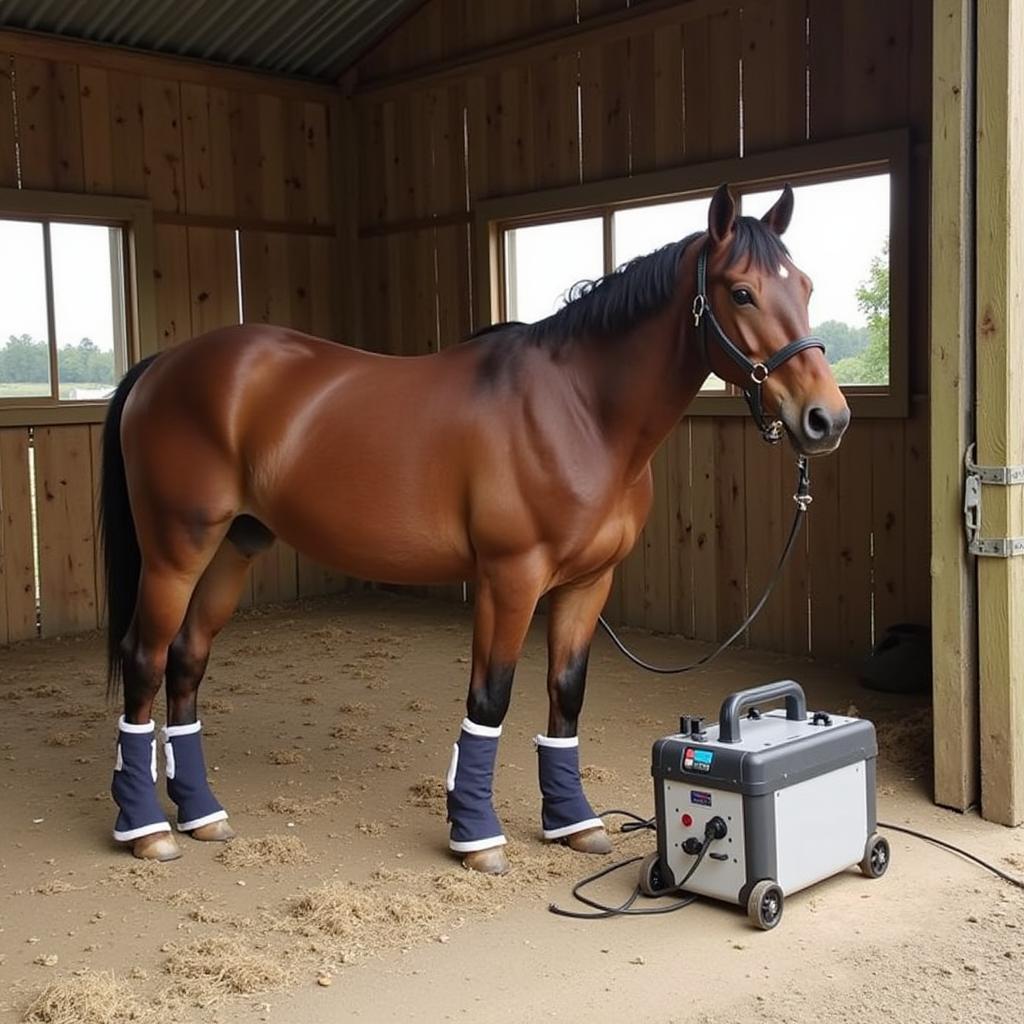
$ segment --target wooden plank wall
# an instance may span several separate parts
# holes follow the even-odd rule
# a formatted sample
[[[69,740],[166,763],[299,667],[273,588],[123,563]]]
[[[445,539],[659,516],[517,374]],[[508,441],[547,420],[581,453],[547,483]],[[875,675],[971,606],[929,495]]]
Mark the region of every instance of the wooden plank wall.
[[[692,0],[678,4],[652,28],[633,29],[628,22],[577,43],[520,49],[502,60],[417,81],[433,65],[630,8],[640,18],[646,5],[632,0],[511,0],[498,4],[433,0],[359,64],[353,103],[359,164],[359,254],[367,345],[388,352],[432,351],[457,342],[473,327],[471,239],[464,220],[476,200],[726,157],[903,126],[911,129],[913,150],[910,210],[912,249],[910,322],[912,417],[854,421],[838,456],[814,463],[814,504],[804,545],[748,639],[755,646],[850,660],[868,653],[874,633],[895,622],[929,620],[927,398],[928,260],[931,4],[926,0]],[[647,530],[618,575],[607,611],[615,621],[712,640],[723,636],[761,592],[783,540],[791,514],[791,467],[786,451],[765,448],[750,424],[737,418],[688,417],[655,458],[656,501]]]
[[[152,76],[128,70],[116,52],[35,39],[26,42],[27,52],[0,52],[0,186],[146,197],[153,203],[155,226],[155,290],[160,348],[241,319],[276,322],[330,338],[341,335],[342,311],[338,307],[335,192],[345,190],[331,159],[330,92],[262,78],[190,66],[175,78],[173,61],[157,61]],[[95,628],[104,617],[93,504],[99,473],[96,425],[0,430],[0,642]],[[243,603],[277,601],[341,588],[345,581],[280,546],[256,563]],[[39,558],[39,626],[37,622],[31,535],[30,451],[34,456]]]

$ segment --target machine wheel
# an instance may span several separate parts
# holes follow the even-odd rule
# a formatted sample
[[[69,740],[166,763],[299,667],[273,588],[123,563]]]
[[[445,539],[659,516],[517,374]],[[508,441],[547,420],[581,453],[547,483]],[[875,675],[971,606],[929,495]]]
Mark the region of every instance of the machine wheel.
[[[875,833],[869,836],[865,848],[864,856],[859,866],[865,876],[876,879],[884,875],[888,868],[891,859],[889,841]]]
[[[747,913],[749,918],[754,925],[763,930],[770,930],[777,926],[782,917],[784,901],[784,895],[778,884],[770,880],[762,880],[755,885],[751,891],[747,901]]]
[[[652,898],[663,895],[665,888],[664,880],[662,876],[660,862],[657,852],[653,852],[645,857],[640,866],[639,881],[639,888],[644,895]]]

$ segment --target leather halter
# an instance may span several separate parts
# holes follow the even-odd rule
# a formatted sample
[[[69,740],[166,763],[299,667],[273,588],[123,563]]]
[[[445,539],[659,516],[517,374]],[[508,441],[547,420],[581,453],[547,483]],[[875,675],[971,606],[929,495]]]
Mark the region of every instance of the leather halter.
[[[734,363],[749,377],[751,384],[743,390],[752,416],[764,440],[774,445],[783,438],[784,426],[780,420],[768,420],[765,415],[762,392],[763,385],[771,373],[797,354],[809,348],[817,348],[824,352],[826,347],[822,339],[813,335],[795,339],[773,354],[765,361],[756,363],[727,336],[714,314],[707,293],[707,271],[709,248],[707,243],[701,248],[697,262],[697,290],[692,309],[695,326],[701,327],[705,359],[710,364],[708,357],[709,324],[711,337]]]

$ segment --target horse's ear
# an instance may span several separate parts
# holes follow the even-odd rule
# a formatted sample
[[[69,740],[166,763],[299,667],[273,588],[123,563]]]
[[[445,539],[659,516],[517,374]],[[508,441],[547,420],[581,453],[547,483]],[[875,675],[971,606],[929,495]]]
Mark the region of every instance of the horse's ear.
[[[791,186],[786,184],[780,197],[766,213],[761,218],[763,223],[779,236],[783,235],[791,222],[794,206],[794,194]]]
[[[728,239],[733,232],[736,215],[736,204],[727,184],[722,184],[716,191],[712,199],[709,211],[709,221],[708,228],[710,237],[713,243],[718,244]]]

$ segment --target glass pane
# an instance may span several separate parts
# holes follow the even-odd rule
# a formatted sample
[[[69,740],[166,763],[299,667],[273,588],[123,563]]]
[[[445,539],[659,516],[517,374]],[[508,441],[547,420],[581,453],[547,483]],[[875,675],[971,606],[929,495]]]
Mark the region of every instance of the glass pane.
[[[0,398],[48,397],[50,393],[47,313],[43,225],[38,222],[0,220],[0,321]]]
[[[51,250],[59,383],[61,400],[96,400],[108,397],[124,370],[125,336],[125,312],[121,229],[102,225],[53,223],[51,227]]]
[[[658,204],[619,211],[614,214],[614,260],[617,266],[671,242],[678,241],[695,232],[706,230],[708,221],[708,199],[702,198]],[[703,391],[724,391],[727,383],[712,373],[702,386]]]
[[[668,243],[678,241],[695,232],[706,230],[708,221],[708,199],[700,198],[659,204],[622,210],[614,213],[614,264],[619,266],[638,256],[645,255]]]
[[[507,314],[510,319],[531,323],[547,317],[563,306],[566,292],[577,282],[599,278],[604,272],[602,220],[598,217],[511,229],[505,232],[507,279]]]
[[[840,383],[886,385],[889,379],[889,239],[890,185],[888,173],[794,188],[796,210],[784,239],[798,266],[812,277],[814,289],[810,304],[811,332],[822,336],[828,345],[827,356]],[[778,188],[768,192],[744,194],[743,213],[760,217],[779,196]]]

